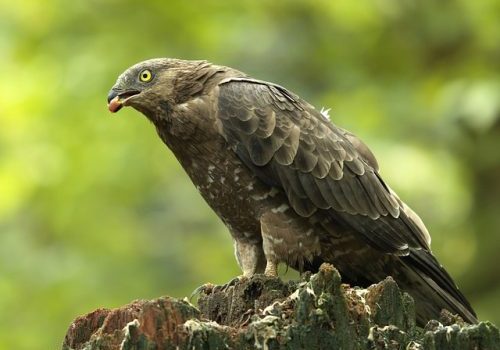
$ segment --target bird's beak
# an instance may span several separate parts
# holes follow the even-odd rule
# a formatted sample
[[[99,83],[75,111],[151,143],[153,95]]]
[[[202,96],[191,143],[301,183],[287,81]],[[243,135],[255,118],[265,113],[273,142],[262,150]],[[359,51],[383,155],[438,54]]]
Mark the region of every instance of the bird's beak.
[[[120,110],[122,106],[118,92],[112,89],[109,93],[107,98],[108,104],[108,108],[110,112],[114,113]]]
[[[130,98],[140,93],[141,92],[136,90],[124,91],[120,91],[113,89],[111,89],[109,93],[107,98],[108,104],[108,108],[110,112],[115,113],[119,111],[126,103]]]

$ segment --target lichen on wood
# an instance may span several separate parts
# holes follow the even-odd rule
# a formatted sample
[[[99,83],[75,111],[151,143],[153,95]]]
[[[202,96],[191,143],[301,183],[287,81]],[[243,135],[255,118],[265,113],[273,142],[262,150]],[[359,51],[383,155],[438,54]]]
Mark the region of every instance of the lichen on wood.
[[[500,349],[500,335],[497,327],[488,322],[482,322],[476,325],[468,325],[457,316],[444,312],[439,320],[431,320],[423,330],[416,326],[414,300],[399,289],[395,281],[389,277],[377,284],[365,289],[349,286],[341,283],[340,274],[330,265],[324,264],[316,274],[304,274],[301,281],[284,282],[278,278],[256,275],[250,278],[243,278],[225,286],[204,287],[199,297],[197,308],[186,299],[182,300],[166,297],[148,301],[138,301],[114,310],[100,309],[76,319],[69,328],[63,346],[63,350],[92,349],[154,350],[168,349],[347,349]]]

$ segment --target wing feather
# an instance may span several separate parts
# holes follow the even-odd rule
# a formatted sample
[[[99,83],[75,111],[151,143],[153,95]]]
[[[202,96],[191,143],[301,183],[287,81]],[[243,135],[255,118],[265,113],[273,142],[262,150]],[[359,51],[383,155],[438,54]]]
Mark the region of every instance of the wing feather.
[[[445,270],[441,267],[430,251],[430,237],[420,218],[398,198],[384,182],[378,173],[378,163],[369,148],[353,134],[332,124],[311,106],[280,86],[246,78],[225,79],[219,84],[217,113],[221,133],[242,161],[265,183],[282,188],[295,212],[304,217],[309,217],[320,210],[327,218],[342,223],[376,250],[398,256],[409,270],[407,274],[416,276],[429,288],[439,294],[446,306],[458,312],[470,322],[475,322],[474,312]],[[432,309],[443,303],[427,306]]]
[[[319,210],[326,210],[334,217],[353,228],[371,245],[386,252],[401,255],[408,254],[409,247],[428,249],[427,234],[404,213],[403,204],[378,175],[376,160],[366,145],[350,133],[332,124],[311,106],[287,90],[277,85],[245,78],[227,79],[219,85],[218,116],[221,123],[221,132],[240,158],[266,182],[276,184],[284,190],[292,207],[299,215],[308,216]]]

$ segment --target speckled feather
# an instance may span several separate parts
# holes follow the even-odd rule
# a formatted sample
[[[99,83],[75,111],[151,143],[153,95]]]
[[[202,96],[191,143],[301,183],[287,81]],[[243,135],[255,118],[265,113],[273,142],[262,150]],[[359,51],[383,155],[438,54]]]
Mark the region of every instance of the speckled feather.
[[[351,225],[378,248],[389,253],[407,255],[411,246],[429,249],[426,231],[411,223],[402,209],[401,201],[390,191],[377,173],[376,164],[370,164],[371,153],[364,157],[340,130],[326,120],[311,106],[281,87],[250,79],[229,79],[220,84],[217,116],[221,120],[223,136],[249,168],[259,167],[262,181],[274,184],[279,183],[284,190],[292,206],[299,215],[308,217],[318,210],[331,210],[332,214]],[[377,219],[381,225],[372,225]]]

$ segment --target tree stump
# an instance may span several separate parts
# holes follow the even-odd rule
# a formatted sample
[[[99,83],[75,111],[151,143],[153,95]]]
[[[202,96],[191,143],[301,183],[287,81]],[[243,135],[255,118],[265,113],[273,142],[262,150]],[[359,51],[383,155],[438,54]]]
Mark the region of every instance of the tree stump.
[[[414,301],[408,294],[401,292],[393,279],[389,277],[377,284],[365,289],[349,286],[341,283],[340,274],[330,265],[324,264],[317,274],[305,274],[300,281],[284,282],[280,279],[259,275],[237,281],[227,286],[213,286],[204,288],[200,295],[197,308],[186,299],[181,300],[165,296],[154,300],[140,300],[114,310],[100,309],[76,319],[69,327],[63,345],[63,350],[92,349],[155,350],[170,349],[325,349],[500,349],[500,334],[498,328],[488,322],[471,325],[465,323],[457,316],[444,312],[439,320],[431,320],[424,329],[416,327]]]

